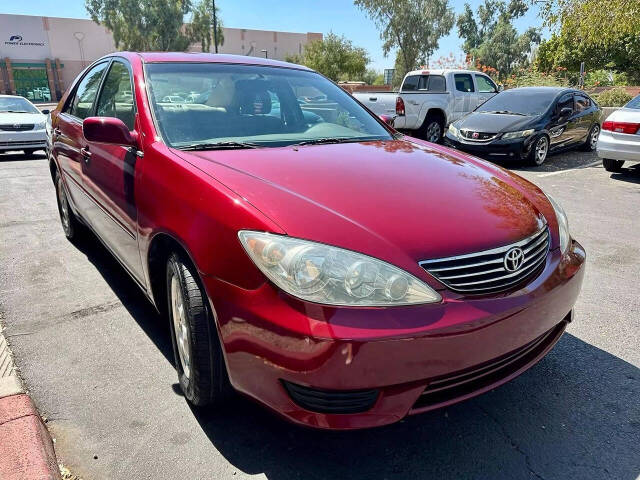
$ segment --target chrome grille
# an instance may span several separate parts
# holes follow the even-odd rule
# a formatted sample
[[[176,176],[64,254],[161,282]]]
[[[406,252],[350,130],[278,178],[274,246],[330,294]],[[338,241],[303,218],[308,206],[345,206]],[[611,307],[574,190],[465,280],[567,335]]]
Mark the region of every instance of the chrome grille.
[[[492,140],[497,137],[498,134],[496,133],[479,132],[468,130],[460,130],[460,135],[466,140],[476,142],[487,142]]]
[[[532,276],[543,265],[548,253],[550,242],[550,234],[546,224],[542,229],[530,236],[518,242],[505,246],[470,254],[424,261],[419,264],[428,272],[453,291],[474,294],[496,292],[512,288]],[[519,267],[512,271],[506,267],[513,268],[505,259],[507,253],[513,249],[520,249],[524,255]]]
[[[0,130],[5,131],[26,131],[31,130],[34,128],[34,124],[2,124],[4,125],[0,125]]]

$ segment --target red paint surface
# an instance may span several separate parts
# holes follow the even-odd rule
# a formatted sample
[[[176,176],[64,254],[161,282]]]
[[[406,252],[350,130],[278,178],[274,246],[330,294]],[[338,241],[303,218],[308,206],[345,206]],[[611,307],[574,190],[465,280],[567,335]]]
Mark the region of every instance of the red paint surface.
[[[67,95],[52,114],[53,125],[68,133],[54,142],[53,156],[69,188],[74,208],[89,221],[152,298],[148,261],[150,247],[158,235],[169,235],[182,245],[199,271],[217,319],[230,377],[235,387],[294,421],[327,428],[356,428],[390,423],[406,415],[429,379],[493,359],[525,344],[561,322],[573,306],[582,282],[584,251],[576,242],[565,256],[559,254],[557,224],[550,203],[538,188],[516,175],[473,157],[409,137],[399,140],[332,145],[197,152],[172,150],[161,142],[153,124],[144,84],[143,61],[215,61],[284,66],[281,62],[242,57],[159,53],[138,55],[123,52],[135,76],[136,121],[133,135],[145,156],[126,166],[119,146],[90,146],[106,160],[88,168],[76,154],[87,142],[76,122],[60,112]],[[368,254],[404,269],[440,291],[442,303],[420,306],[385,308],[345,308],[327,307],[294,299],[273,286],[253,264],[238,241],[237,232],[244,229],[274,232],[317,241]],[[492,295],[465,297],[448,290],[417,265],[422,260],[472,252],[516,242],[537,230],[540,216],[545,216],[551,231],[551,249],[543,273],[518,290]],[[319,415],[293,405],[280,383],[280,379],[326,389],[379,388],[384,393],[372,411],[356,415]]]

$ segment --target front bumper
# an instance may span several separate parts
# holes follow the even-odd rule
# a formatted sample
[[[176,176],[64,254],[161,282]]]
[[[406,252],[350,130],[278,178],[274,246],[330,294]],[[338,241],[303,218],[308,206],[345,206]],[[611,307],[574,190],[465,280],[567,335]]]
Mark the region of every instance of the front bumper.
[[[0,151],[32,149],[46,149],[47,143],[46,138],[46,131],[44,128],[37,130],[30,130],[18,132],[14,132],[0,131]]]
[[[600,134],[596,147],[597,155],[602,158],[635,162],[640,162],[640,135],[636,135],[614,134],[604,130]]]
[[[291,421],[313,427],[333,429],[353,429],[379,426],[395,422],[406,416],[451,404],[482,393],[515,377],[534,364],[548,352],[561,336],[581,287],[584,271],[585,251],[576,241],[564,256],[557,250],[549,252],[543,272],[517,291],[489,296],[463,297],[443,290],[443,303],[420,306],[385,308],[336,308],[307,303],[291,298],[268,283],[253,291],[243,290],[206,275],[203,280],[217,318],[230,380],[236,389],[264,404]],[[319,397],[314,391],[327,392],[344,402],[343,393],[353,392],[362,399],[373,389],[376,396],[367,410],[354,413],[332,413],[328,409],[303,407],[301,398]],[[291,384],[299,395],[293,401]]]
[[[487,143],[473,142],[466,141],[453,136],[448,131],[444,138],[445,145],[470,154],[483,158],[491,160],[517,160],[526,158],[530,151],[532,143],[532,137],[528,137],[509,140],[497,139]]]

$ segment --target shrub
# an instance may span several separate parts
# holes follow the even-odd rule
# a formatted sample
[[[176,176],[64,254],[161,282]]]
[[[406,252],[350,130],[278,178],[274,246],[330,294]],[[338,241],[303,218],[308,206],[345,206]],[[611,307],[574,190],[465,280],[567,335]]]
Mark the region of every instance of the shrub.
[[[619,73],[611,70],[601,69],[588,71],[585,76],[585,87],[589,88],[601,86],[621,86],[628,85],[628,77],[626,73]]]
[[[568,81],[566,77],[566,69],[559,70],[549,73],[541,72],[533,68],[521,68],[516,71],[509,77],[505,81],[505,88],[510,88],[530,86],[568,86]]]
[[[633,97],[622,87],[616,87],[605,91],[595,96],[596,101],[602,106],[613,107],[620,107],[630,101]]]

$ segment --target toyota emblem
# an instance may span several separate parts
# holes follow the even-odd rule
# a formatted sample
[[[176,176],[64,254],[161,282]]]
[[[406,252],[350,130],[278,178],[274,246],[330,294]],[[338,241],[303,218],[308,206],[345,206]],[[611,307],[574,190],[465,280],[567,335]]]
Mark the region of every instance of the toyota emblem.
[[[525,256],[524,251],[518,247],[514,247],[507,251],[504,257],[503,263],[505,269],[509,272],[514,272],[520,269],[524,262]]]

